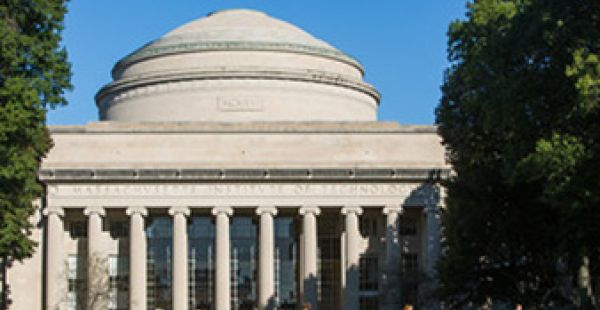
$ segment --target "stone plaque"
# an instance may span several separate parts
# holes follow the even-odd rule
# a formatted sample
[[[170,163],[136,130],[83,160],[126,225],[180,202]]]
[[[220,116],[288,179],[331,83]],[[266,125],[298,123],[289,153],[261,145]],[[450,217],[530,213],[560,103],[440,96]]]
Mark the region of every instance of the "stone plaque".
[[[263,104],[258,98],[254,97],[239,97],[233,96],[231,97],[217,97],[217,106],[218,110],[225,112],[259,112],[264,110]]]

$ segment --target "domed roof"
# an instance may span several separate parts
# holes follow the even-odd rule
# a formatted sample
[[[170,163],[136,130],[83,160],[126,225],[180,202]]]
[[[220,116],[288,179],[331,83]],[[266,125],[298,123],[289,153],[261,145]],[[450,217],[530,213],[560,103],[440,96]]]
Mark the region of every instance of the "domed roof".
[[[375,120],[380,94],[371,86],[363,81],[363,69],[358,61],[297,27],[254,10],[237,9],[219,11],[176,28],[160,38],[147,44],[120,60],[112,70],[113,82],[103,87],[96,95],[101,120],[130,121],[333,121]]]
[[[176,41],[180,40],[187,41],[191,40],[196,41],[251,41],[289,43],[293,43],[330,49],[334,49],[332,46],[321,40],[315,38],[306,32],[299,28],[286,22],[273,18],[262,12],[248,9],[233,9],[219,11],[209,14],[207,18],[203,18],[190,22],[179,27],[166,34],[160,41]]]
[[[162,37],[146,45],[127,56],[117,63],[113,71],[113,77],[117,76],[122,69],[132,63],[161,55],[185,52],[206,51],[219,49],[226,50],[265,50],[313,54],[331,58],[348,63],[363,71],[362,67],[358,61],[327,43],[314,37],[300,28],[259,11],[247,9],[230,9],[213,12],[206,17],[198,19],[183,25],[171,31]]]

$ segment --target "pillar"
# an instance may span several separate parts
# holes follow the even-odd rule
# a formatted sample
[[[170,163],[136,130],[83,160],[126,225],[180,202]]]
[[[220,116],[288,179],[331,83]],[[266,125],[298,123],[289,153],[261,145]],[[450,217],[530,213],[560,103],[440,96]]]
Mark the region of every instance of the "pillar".
[[[275,301],[274,297],[275,293],[274,257],[274,228],[273,217],[277,215],[277,209],[274,207],[260,207],[256,209],[256,214],[260,216],[259,239],[259,272],[258,279],[259,283],[258,298],[258,309],[275,309]]]
[[[173,310],[184,310],[188,309],[188,247],[187,224],[187,219],[190,215],[190,209],[187,207],[177,206],[169,209],[169,213],[173,218],[173,274]]]
[[[229,207],[216,207],[212,209],[212,213],[215,217],[216,227],[216,244],[215,275],[215,310],[229,310],[231,302],[230,285],[230,246],[229,223],[229,217],[233,215],[233,209]]]
[[[344,207],[341,212],[345,217],[346,247],[346,264],[345,262],[346,285],[344,289],[344,309],[349,310],[359,310],[359,293],[360,272],[359,268],[360,256],[360,244],[361,238],[359,226],[359,217],[363,212],[362,208],[354,206],[349,207]]]
[[[318,306],[317,286],[318,274],[318,258],[317,235],[317,220],[316,218],[321,212],[318,207],[311,206],[300,208],[299,212],[302,217],[302,223],[304,239],[303,246],[304,246],[303,253],[304,260],[302,269],[303,273],[302,277],[304,282],[302,296],[303,303],[309,303],[311,306],[311,310],[316,310]]]
[[[147,283],[147,245],[144,218],[148,215],[147,209],[143,207],[129,207],[126,211],[130,221],[129,233],[129,269],[129,310],[145,310],[147,303],[146,289]]]
[[[64,223],[63,225],[64,211],[62,208],[56,208],[52,207],[45,209],[43,213],[46,217],[46,231],[47,235],[46,252],[46,305],[46,310],[64,309],[64,299],[66,296],[66,276],[64,272],[64,267],[65,263],[63,247]]]
[[[87,244],[87,301],[88,309],[99,309],[108,307],[109,276],[108,275],[108,258],[103,247],[102,233],[103,229],[103,219],[106,214],[104,208],[97,206],[91,206],[83,210],[88,219]]]
[[[384,266],[383,292],[384,300],[383,299],[384,309],[398,309],[402,307],[401,300],[401,280],[400,271],[401,258],[400,221],[400,217],[403,212],[402,205],[390,205],[383,208],[383,213],[386,217],[385,257]]]

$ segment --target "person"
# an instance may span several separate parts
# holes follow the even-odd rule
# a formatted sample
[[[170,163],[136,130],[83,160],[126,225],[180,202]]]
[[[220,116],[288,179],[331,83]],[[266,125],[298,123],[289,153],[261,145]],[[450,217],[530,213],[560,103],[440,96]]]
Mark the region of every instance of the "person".
[[[414,310],[413,306],[409,304],[407,305],[405,305],[403,309],[404,310]]]
[[[304,303],[302,307],[302,310],[311,310],[311,308],[312,308],[310,303]]]

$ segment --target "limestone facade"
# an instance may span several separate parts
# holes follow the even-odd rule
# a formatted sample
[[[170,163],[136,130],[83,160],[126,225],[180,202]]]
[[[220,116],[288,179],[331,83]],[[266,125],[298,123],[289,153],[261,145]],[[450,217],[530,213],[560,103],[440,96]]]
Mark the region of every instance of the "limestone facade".
[[[364,70],[356,60],[291,25],[253,10],[220,11],[181,27],[124,58],[113,69],[114,81],[100,90],[96,97],[101,121],[79,126],[52,126],[53,148],[43,162],[38,176],[46,188],[32,237],[40,243],[34,257],[8,270],[14,309],[248,309],[298,309],[307,302],[315,309],[398,309],[409,302],[435,308],[426,290],[435,284],[434,264],[439,252],[439,211],[443,206],[443,191],[438,182],[449,174],[440,140],[433,126],[409,126],[375,120],[380,94],[363,80]]]

